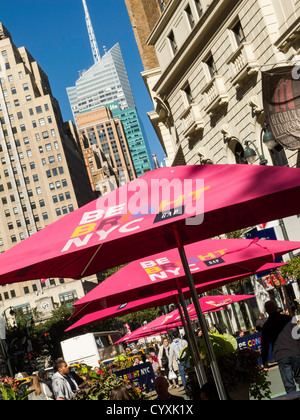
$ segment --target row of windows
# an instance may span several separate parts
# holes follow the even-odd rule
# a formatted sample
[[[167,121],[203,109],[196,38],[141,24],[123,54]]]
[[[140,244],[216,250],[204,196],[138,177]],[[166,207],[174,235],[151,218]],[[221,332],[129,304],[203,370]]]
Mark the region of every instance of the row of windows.
[[[64,170],[63,167],[58,167],[51,170],[46,171],[46,174],[48,178],[64,174]],[[61,180],[63,181],[56,181],[57,188],[61,188],[61,186],[66,187],[67,183],[66,179]],[[38,174],[33,174],[32,179],[33,177],[33,182],[38,182],[39,178]],[[24,177],[24,181],[27,186],[31,183],[29,177]],[[0,184],[0,192],[4,192],[5,189],[4,184]],[[7,187],[9,190],[13,188],[12,187],[11,182],[7,183]],[[22,186],[19,180],[16,180],[16,186],[18,187]],[[53,182],[49,184],[50,190],[54,189],[52,187]]]
[[[55,209],[57,216],[61,216],[62,214],[66,214],[70,213],[74,211],[74,207],[71,203],[70,205]],[[13,230],[14,226],[13,222],[9,222],[7,225],[9,230]],[[38,215],[34,215],[34,221],[39,223],[40,219]],[[46,220],[48,219],[48,215],[46,212],[42,213],[43,219]],[[26,225],[30,225],[31,223],[29,218],[27,217],[25,220]],[[16,224],[19,229],[22,225],[20,220],[17,220]],[[32,207],[36,208],[35,203],[32,203]],[[24,239],[23,235],[22,238],[20,233],[20,239],[22,240]],[[57,197],[56,195],[56,201],[52,200],[55,202],[58,202]],[[64,201],[64,196],[62,200],[59,201]],[[63,193],[62,195],[59,196],[63,196]]]
[[[17,93],[17,91],[15,87],[11,87],[10,91],[12,95],[18,94]],[[23,89],[24,91],[28,91],[29,90],[29,86],[28,83],[24,83],[23,85]],[[8,97],[9,93],[8,89],[3,89],[3,93],[4,97]],[[1,82],[3,82],[3,78],[1,78]]]
[[[69,291],[71,292],[66,292],[60,295],[60,301],[63,302],[69,301],[71,299],[73,300],[74,298],[78,299],[76,291]],[[11,299],[16,297],[16,293],[14,289],[13,289],[8,292],[0,293],[0,301],[7,300]],[[37,285],[33,284],[30,289],[30,287],[26,285],[23,289],[23,291],[25,295],[27,294],[34,293],[38,291]],[[25,304],[20,307],[16,308],[13,308],[15,312],[19,313],[19,309],[22,309],[23,313],[27,313],[31,312],[30,306],[29,304]],[[55,286],[60,284],[64,284],[65,282],[64,278],[61,278],[57,279],[49,279],[50,286]],[[41,285],[43,289],[44,288],[46,287],[46,283],[42,283]]]
[[[62,157],[61,154],[57,154],[56,157],[53,155],[49,156],[48,159],[49,164],[51,164],[55,163],[57,158],[58,163],[62,161]],[[24,155],[21,151],[18,155],[20,160],[24,160]],[[47,166],[47,161],[44,157],[41,161],[43,166]],[[32,151],[28,149],[26,153],[28,157],[32,157]],[[21,167],[24,173],[27,169],[26,164],[22,164]],[[3,157],[1,160],[2,165],[6,164],[7,163],[5,158]],[[9,177],[9,174],[8,170],[4,170],[4,173],[5,177]],[[30,164],[30,168],[33,169],[35,168],[35,164],[36,163],[32,162]],[[39,147],[39,150],[42,155],[44,152],[43,147]],[[11,154],[10,159],[11,163],[15,160],[13,156]],[[17,174],[17,170],[14,166],[12,171],[16,174]],[[63,169],[60,168],[59,170],[61,174],[63,170]]]
[[[38,122],[41,127],[46,125],[46,121],[45,118],[40,118],[38,121]],[[17,118],[18,120],[22,120],[23,118],[23,114],[20,110],[18,113],[17,111]],[[37,121],[33,119],[32,124],[33,128],[37,128],[38,126]],[[14,122],[15,118],[13,114],[9,114],[9,116],[10,122]],[[52,118],[53,117],[49,116],[47,118],[49,124],[53,123],[52,122]],[[5,123],[4,118],[1,118],[1,123],[3,124]],[[21,131],[25,131],[27,129],[25,127],[25,130],[22,128],[21,129]],[[21,125],[20,127],[23,127],[26,125]]]
[[[70,192],[65,192],[67,193],[60,193],[57,197],[57,195],[52,196],[53,202],[56,203],[59,201],[70,200],[71,196]],[[7,197],[2,197],[1,200],[3,205],[6,205],[8,202]],[[40,207],[45,207],[45,203],[44,199],[39,201]],[[14,195],[10,195],[10,202],[13,203],[16,201]],[[14,206],[13,211],[15,215],[19,214],[18,208]],[[33,202],[31,202],[31,209],[36,209],[36,204]],[[10,212],[9,210],[5,210],[5,215],[8,215],[5,217],[10,217]],[[33,193],[32,190],[29,190],[28,193],[29,197],[33,197]],[[22,209],[25,213],[27,211],[26,206],[22,205]]]

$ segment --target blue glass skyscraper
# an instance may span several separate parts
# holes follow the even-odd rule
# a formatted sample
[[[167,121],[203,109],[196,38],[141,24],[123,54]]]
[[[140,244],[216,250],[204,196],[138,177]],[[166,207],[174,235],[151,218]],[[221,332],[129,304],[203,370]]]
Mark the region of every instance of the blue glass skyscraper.
[[[114,117],[119,117],[123,125],[137,176],[141,176],[146,172],[152,169],[149,148],[136,107],[121,51],[119,44],[117,44],[108,51],[101,58],[99,53],[93,30],[87,9],[85,0],[83,0],[90,39],[95,63],[90,69],[81,73],[79,79],[76,81],[75,86],[67,88],[67,92],[74,119],[80,113],[96,109],[105,106],[109,106],[112,112]]]

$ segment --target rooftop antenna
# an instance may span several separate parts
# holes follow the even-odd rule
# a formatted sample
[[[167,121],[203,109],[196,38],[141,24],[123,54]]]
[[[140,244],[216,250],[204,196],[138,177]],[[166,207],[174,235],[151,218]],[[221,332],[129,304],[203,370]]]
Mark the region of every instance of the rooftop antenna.
[[[87,6],[86,1],[87,0],[82,0],[85,12],[85,16],[88,32],[92,50],[94,60],[95,64],[100,61],[101,58],[96,39],[92,24]]]

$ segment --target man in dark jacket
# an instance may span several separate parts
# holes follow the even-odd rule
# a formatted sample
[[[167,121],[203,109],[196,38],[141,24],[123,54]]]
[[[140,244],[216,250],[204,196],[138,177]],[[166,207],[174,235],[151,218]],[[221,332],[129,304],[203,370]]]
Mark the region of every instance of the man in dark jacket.
[[[268,301],[265,305],[266,312],[269,314],[269,318],[264,325],[262,333],[262,358],[263,364],[267,369],[268,365],[268,356],[270,345],[271,345],[274,358],[278,364],[283,382],[287,393],[291,393],[296,391],[296,386],[295,381],[300,387],[300,331],[297,325],[297,321],[286,315],[281,315],[278,311],[278,307],[275,301]]]

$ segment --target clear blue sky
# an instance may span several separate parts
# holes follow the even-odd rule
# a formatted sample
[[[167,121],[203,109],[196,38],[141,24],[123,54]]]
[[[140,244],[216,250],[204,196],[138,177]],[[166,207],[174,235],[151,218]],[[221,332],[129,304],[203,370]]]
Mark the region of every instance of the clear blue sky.
[[[93,65],[93,59],[86,26],[82,0],[0,0],[0,20],[10,32],[17,47],[25,46],[27,49],[48,75],[53,94],[59,101],[64,121],[73,119],[66,92],[66,88],[74,85],[79,76],[79,70],[87,69]],[[159,142],[146,113],[153,110],[153,105],[140,74],[143,68],[124,0],[87,0],[88,7],[101,55],[103,55],[103,46],[110,50],[118,41],[120,45],[128,75],[139,114],[142,120],[152,153],[156,153],[160,163],[165,156]]]

